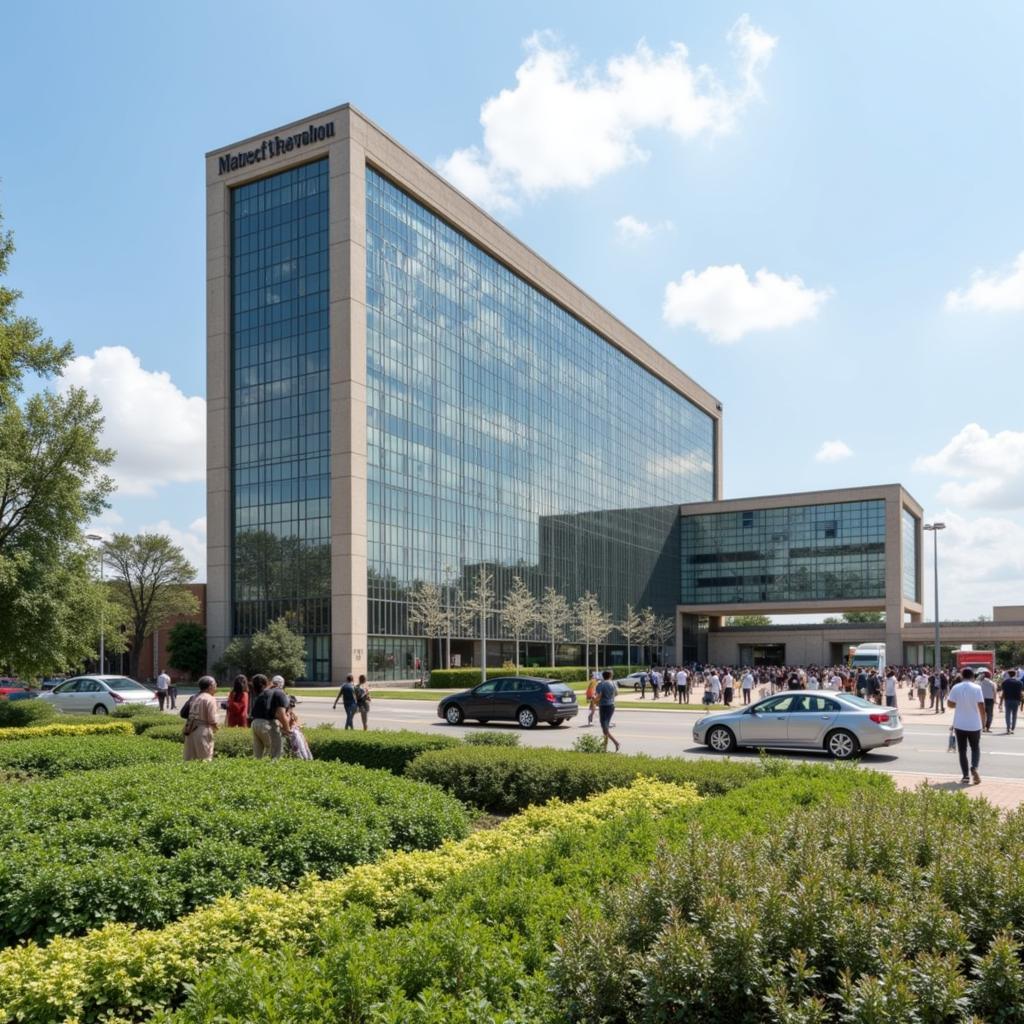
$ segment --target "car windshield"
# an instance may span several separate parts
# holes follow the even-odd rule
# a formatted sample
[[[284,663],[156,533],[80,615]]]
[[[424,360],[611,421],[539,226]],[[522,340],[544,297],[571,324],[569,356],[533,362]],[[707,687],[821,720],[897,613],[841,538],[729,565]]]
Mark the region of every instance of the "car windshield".
[[[145,691],[147,688],[139,683],[126,677],[116,677],[102,680],[110,689],[120,691]]]

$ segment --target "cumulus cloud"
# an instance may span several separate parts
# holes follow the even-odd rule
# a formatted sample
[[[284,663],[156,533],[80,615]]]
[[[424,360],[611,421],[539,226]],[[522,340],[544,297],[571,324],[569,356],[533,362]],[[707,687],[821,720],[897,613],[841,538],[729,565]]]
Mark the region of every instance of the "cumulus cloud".
[[[201,481],[205,476],[205,400],[198,396],[187,396],[173,383],[169,373],[144,370],[138,356],[122,345],[99,348],[92,356],[77,356],[66,369],[59,385],[65,390],[73,385],[81,387],[101,401],[105,420],[102,442],[118,452],[111,471],[121,495],[153,495],[162,484]]]
[[[195,581],[206,581],[206,554],[207,532],[206,517],[202,516],[192,521],[184,530],[166,519],[140,527],[138,533],[154,533],[166,535],[176,544],[180,546],[191,564],[196,568]]]
[[[949,312],[1011,312],[1024,310],[1024,250],[1017,257],[1009,271],[989,273],[979,270],[972,275],[969,286],[962,290],[950,290],[945,297],[945,309]]]
[[[632,52],[610,58],[603,71],[577,67],[576,55],[546,33],[536,33],[526,41],[526,58],[515,73],[516,85],[487,100],[481,108],[482,144],[459,149],[436,163],[440,172],[474,200],[493,210],[513,208],[521,198],[533,198],[553,189],[584,188],[627,165],[648,159],[637,137],[644,131],[663,131],[682,139],[729,132],[746,106],[761,94],[760,75],[772,56],[777,40],[752,24],[744,14],[729,32],[739,83],[730,88],[707,66],[692,66],[686,46],[675,42],[664,54],[657,54],[642,40]]]
[[[644,475],[661,479],[713,473],[713,467],[711,462],[706,456],[695,453],[686,454],[649,456],[645,462]]]
[[[738,265],[710,266],[700,272],[686,271],[678,282],[669,282],[666,286],[662,317],[670,326],[692,326],[719,342],[731,344],[750,332],[787,327],[816,316],[831,293],[830,289],[817,290],[806,286],[800,276],[784,277],[760,268],[751,279],[743,267]]]
[[[1024,432],[1007,430],[992,434],[976,423],[969,423],[938,452],[918,459],[914,469],[948,477],[938,490],[939,499],[955,507],[1024,508]]]
[[[815,454],[815,460],[821,462],[836,462],[851,457],[853,453],[852,449],[844,442],[840,440],[824,441],[821,446]]]
[[[645,241],[657,233],[663,231],[673,231],[673,223],[667,220],[654,224],[649,223],[627,214],[615,220],[615,227],[619,241],[628,243]]]

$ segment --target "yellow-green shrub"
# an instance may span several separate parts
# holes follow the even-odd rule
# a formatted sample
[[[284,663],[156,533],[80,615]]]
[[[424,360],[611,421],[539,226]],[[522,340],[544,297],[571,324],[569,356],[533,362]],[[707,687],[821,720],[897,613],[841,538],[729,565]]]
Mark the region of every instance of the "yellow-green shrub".
[[[130,721],[101,721],[99,722],[59,722],[38,726],[4,728],[0,730],[0,741],[59,736],[114,735],[134,735],[134,729]]]
[[[639,778],[630,788],[614,789],[574,805],[557,801],[529,809],[491,830],[478,831],[463,841],[447,843],[437,850],[395,853],[377,863],[355,867],[336,880],[324,882],[308,880],[292,891],[255,888],[236,898],[224,898],[160,930],[142,931],[123,925],[110,925],[77,938],[57,938],[44,947],[33,943],[0,952],[0,1019],[28,1024],[70,1024],[85,1020],[125,1021],[142,1019],[175,999],[199,974],[211,949],[221,955],[242,949],[273,949],[283,943],[307,941],[314,927],[349,905],[367,906],[386,922],[407,896],[427,897],[452,876],[497,855],[544,840],[562,828],[590,829],[642,806],[658,814],[701,800],[693,788]]]

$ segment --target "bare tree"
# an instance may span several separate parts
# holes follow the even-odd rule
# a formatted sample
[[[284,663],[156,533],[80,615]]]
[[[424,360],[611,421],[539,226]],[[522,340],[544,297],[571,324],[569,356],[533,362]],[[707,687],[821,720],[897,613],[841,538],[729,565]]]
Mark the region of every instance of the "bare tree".
[[[538,619],[550,643],[551,656],[550,661],[553,668],[555,661],[555,645],[565,638],[565,628],[572,620],[573,616],[572,611],[565,597],[559,593],[552,587],[547,587],[538,607]]]
[[[636,634],[638,644],[645,649],[644,663],[649,664],[653,659],[653,650],[646,650],[652,648],[656,641],[655,635],[656,631],[657,617],[652,608],[646,607],[640,610],[639,616],[640,622]]]
[[[631,665],[631,643],[633,639],[638,637],[643,624],[642,617],[631,604],[627,604],[625,618],[618,624],[618,628],[626,640],[626,664]]]
[[[538,608],[536,599],[519,576],[514,576],[502,610],[502,616],[505,627],[512,635],[515,641],[515,661],[518,670],[520,662],[520,641],[523,635],[528,632],[537,620]]]
[[[481,645],[482,682],[487,680],[487,618],[494,610],[494,575],[482,566],[478,569],[471,593],[464,602],[465,612],[470,616],[470,621],[477,620]]]
[[[445,607],[442,592],[436,584],[422,581],[415,586],[410,596],[408,619],[410,626],[420,628],[428,639],[438,639],[446,634],[449,617],[449,612]],[[431,666],[434,659],[429,658]]]
[[[588,591],[577,601],[575,609],[577,626],[585,644],[586,652],[585,656],[587,677],[589,680],[590,662],[590,644],[595,645],[595,669],[598,661],[597,649],[601,642],[606,638],[613,627],[610,615],[601,608],[597,596]]]
[[[659,650],[660,660],[664,662],[664,648],[667,643],[675,637],[675,621],[673,617],[668,616],[666,617],[659,617],[654,620],[654,625],[652,633],[654,642],[658,644]]]

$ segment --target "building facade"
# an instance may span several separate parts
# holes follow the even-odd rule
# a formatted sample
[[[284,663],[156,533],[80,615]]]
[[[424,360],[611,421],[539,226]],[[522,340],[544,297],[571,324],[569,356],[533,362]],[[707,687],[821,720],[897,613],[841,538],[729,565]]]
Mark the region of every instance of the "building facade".
[[[208,313],[208,636],[212,663],[232,636],[250,634],[283,613],[307,639],[309,679],[337,679],[349,671],[405,678],[427,657],[427,642],[409,622],[410,595],[421,582],[437,583],[452,602],[469,592],[481,567],[496,576],[496,606],[516,575],[538,596],[550,585],[570,600],[599,587],[604,606],[618,616],[626,604],[653,603],[673,611],[679,552],[679,519],[651,506],[713,501],[721,495],[721,403],[349,105],[211,152],[206,158]]]

